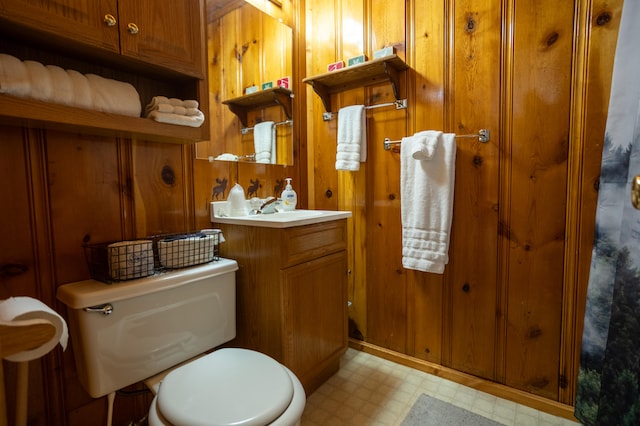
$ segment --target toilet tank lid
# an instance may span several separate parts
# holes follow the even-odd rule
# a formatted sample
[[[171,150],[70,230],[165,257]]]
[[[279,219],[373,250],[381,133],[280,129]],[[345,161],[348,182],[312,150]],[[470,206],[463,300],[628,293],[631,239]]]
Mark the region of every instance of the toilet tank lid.
[[[159,273],[147,277],[111,284],[107,284],[94,280],[88,280],[61,285],[57,291],[57,298],[69,308],[74,309],[79,309],[131,298],[180,286],[194,281],[235,272],[238,268],[237,261],[229,259],[221,258],[219,260],[196,266]]]

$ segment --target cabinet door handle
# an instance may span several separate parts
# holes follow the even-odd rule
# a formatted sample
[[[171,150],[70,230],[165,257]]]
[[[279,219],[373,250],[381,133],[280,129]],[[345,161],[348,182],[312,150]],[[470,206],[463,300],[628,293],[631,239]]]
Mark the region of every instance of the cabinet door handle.
[[[106,14],[104,17],[104,21],[107,26],[111,27],[116,25],[117,23],[117,21],[114,16],[110,14]]]
[[[135,23],[128,23],[127,28],[128,28],[128,32],[133,35],[137,34],[140,31]]]

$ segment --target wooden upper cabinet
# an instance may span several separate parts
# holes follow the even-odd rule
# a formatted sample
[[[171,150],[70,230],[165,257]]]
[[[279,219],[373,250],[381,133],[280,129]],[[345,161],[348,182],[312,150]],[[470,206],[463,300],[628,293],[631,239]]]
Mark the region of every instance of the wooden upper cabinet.
[[[203,50],[201,32],[202,25],[201,18],[201,2],[197,0],[119,0],[118,6],[121,54],[128,56],[191,76],[203,78],[205,74],[203,70]]]
[[[117,20],[117,0],[59,0],[55,1],[45,0],[0,0],[0,17],[22,26],[32,28],[56,39],[61,37],[68,38],[115,52],[119,52],[119,37],[117,25],[109,26],[105,21],[107,15],[113,15]]]
[[[61,0],[53,2],[48,0],[0,0],[0,17],[15,26],[33,29],[39,34],[49,36],[60,44],[72,39],[74,44],[96,47],[106,51],[119,53],[124,56],[182,74],[198,78],[204,78],[203,43],[203,23],[201,18],[204,11],[201,0]]]

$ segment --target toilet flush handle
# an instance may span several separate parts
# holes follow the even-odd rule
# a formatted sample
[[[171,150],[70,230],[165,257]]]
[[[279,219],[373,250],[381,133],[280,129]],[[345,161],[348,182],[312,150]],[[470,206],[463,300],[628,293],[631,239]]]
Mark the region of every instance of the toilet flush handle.
[[[110,315],[113,311],[113,306],[110,304],[106,304],[101,306],[90,307],[84,308],[84,311],[89,312],[94,312],[101,313],[104,315]]]

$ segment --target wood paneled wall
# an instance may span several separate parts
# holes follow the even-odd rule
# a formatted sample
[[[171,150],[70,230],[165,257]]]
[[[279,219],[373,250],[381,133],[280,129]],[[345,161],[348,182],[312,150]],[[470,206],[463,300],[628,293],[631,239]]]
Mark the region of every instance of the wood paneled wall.
[[[622,0],[561,3],[548,1],[358,0],[296,1],[292,71],[295,95],[294,167],[208,162],[207,154],[195,160],[193,147],[5,126],[0,128],[0,198],[3,206],[0,249],[0,298],[25,295],[38,298],[64,315],[66,310],[55,298],[56,286],[89,277],[81,246],[83,242],[122,239],[210,227],[208,208],[217,179],[228,178],[227,191],[236,180],[246,188],[259,179],[259,196],[272,195],[279,179],[292,175],[302,207],[351,210],[350,284],[351,316],[367,344],[421,362],[505,384],[503,396],[528,394],[572,405],[591,248],[598,180],[612,65]],[[450,263],[443,276],[404,270],[400,262],[399,154],[382,150],[384,137],[396,139],[429,128],[462,134],[490,128],[492,141],[486,145],[470,139],[459,141]],[[390,45],[411,65],[401,78],[401,93],[410,102],[407,110],[381,109],[368,111],[369,159],[357,173],[334,171],[336,121],[323,122],[321,100],[299,80],[326,71],[326,64]],[[95,425],[105,418],[106,400],[89,398],[77,382],[72,352],[58,349],[30,366],[29,425]],[[334,95],[333,110],[352,104],[372,104],[393,99],[391,88],[384,84]],[[147,411],[148,398],[117,397],[114,425],[140,418]],[[220,88],[212,78],[210,121],[223,123]],[[5,362],[6,381],[11,386],[16,370]]]
[[[357,172],[335,172],[336,123],[322,121],[322,102],[307,88],[307,130],[310,207],[353,210],[351,259],[350,316],[367,343],[569,405],[573,403],[582,318],[592,241],[597,182],[613,57],[622,1],[571,2],[495,0],[470,1],[336,0],[333,9],[320,0],[306,0],[306,77],[323,73],[329,63],[364,53],[371,59],[374,50],[391,45],[410,67],[401,82],[401,96],[408,99],[408,110],[377,109],[367,112],[368,159]],[[471,135],[483,127],[491,130],[491,142],[483,144],[474,139],[458,139],[454,208],[449,263],[443,276],[402,269],[401,263],[400,181],[399,155],[382,150],[384,137],[396,140],[421,130],[432,129]],[[352,104],[374,104],[394,99],[388,83],[347,91],[333,97],[333,110]]]

